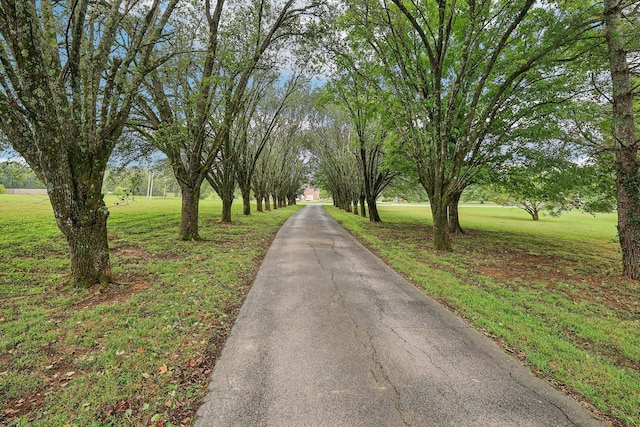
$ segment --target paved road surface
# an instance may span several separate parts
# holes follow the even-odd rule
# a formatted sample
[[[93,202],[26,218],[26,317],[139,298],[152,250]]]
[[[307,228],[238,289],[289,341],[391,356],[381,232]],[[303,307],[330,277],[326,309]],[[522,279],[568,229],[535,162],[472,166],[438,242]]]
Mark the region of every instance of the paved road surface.
[[[571,426],[596,426],[602,425],[577,403],[534,376],[516,360],[506,355],[489,339],[479,334],[395,273],[346,233],[321,206],[308,206],[293,216],[279,232],[265,259],[213,373],[207,397],[198,412],[196,426]]]

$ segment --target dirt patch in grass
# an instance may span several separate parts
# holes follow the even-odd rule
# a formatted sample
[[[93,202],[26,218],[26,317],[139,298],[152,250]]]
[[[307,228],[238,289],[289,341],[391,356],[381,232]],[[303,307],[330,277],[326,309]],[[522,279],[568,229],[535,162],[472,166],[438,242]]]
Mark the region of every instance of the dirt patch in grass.
[[[71,381],[76,373],[71,365],[64,361],[64,357],[57,357],[59,353],[55,352],[49,355],[50,364],[37,373],[42,379],[45,385],[26,396],[6,402],[4,413],[4,417],[8,420],[16,419],[24,416],[28,418],[32,415],[34,410],[42,406],[48,394],[52,394],[64,387]],[[37,419],[38,415],[32,418]]]
[[[542,255],[534,255],[519,253],[507,254],[488,251],[483,256],[492,260],[492,265],[479,265],[477,269],[479,273],[501,282],[506,282],[516,279],[528,282],[536,282],[545,285],[548,289],[561,292],[574,302],[583,300],[600,303],[614,311],[630,312],[640,314],[640,302],[637,297],[640,292],[640,284],[620,276],[616,276],[597,274],[583,274],[579,272],[580,264],[572,260]],[[557,284],[577,284],[577,289],[585,289],[585,292],[571,292],[568,288],[559,290]]]
[[[530,253],[526,243],[519,247],[516,243],[522,236],[501,236],[501,240],[494,240],[500,233],[472,230],[465,230],[465,234],[452,236],[458,265],[466,265],[472,271],[504,283],[517,280],[527,283],[535,282],[555,291],[559,284],[575,284],[578,291],[571,292],[571,288],[559,290],[574,302],[585,301],[598,302],[616,312],[620,311],[630,313],[640,316],[640,283],[620,276],[619,254],[611,249],[607,257],[595,259],[591,265],[584,265],[584,259],[553,253],[557,250],[564,248],[562,242],[556,242],[557,247],[544,246],[547,242],[541,243],[538,253]],[[397,241],[414,245],[421,252],[433,252],[431,242],[432,228],[421,225],[383,223],[374,226],[384,231],[384,241],[389,243]],[[578,248],[588,254],[591,249],[588,242],[580,242],[585,248]],[[448,270],[440,263],[433,268]],[[374,227],[367,223],[364,227]],[[375,251],[375,247],[368,246]]]
[[[135,260],[146,260],[151,259],[158,260],[177,261],[182,260],[182,256],[171,253],[153,254],[136,245],[124,245],[112,249],[113,253],[127,258],[129,262],[135,262]]]
[[[43,406],[46,395],[53,395],[64,387],[78,375],[82,375],[73,364],[73,360],[89,355],[94,349],[76,345],[63,345],[65,338],[64,333],[55,341],[48,342],[39,350],[45,360],[38,369],[32,369],[32,373],[38,376],[45,385],[34,390],[27,396],[3,401],[4,414],[0,414],[0,419],[14,420],[23,416],[33,420],[38,419],[37,409]],[[113,283],[106,286],[96,285],[85,291],[86,296],[64,310],[52,309],[49,317],[52,322],[63,322],[67,317],[69,312],[80,310],[91,310],[99,305],[125,301],[133,295],[145,291],[150,287],[151,281],[149,277],[128,275],[120,277],[121,283]],[[0,373],[10,368],[13,358],[9,353],[0,359]],[[52,291],[58,293],[73,294],[77,290],[67,287],[62,280]],[[19,298],[26,298],[30,296],[23,296]]]
[[[139,293],[146,291],[151,286],[151,278],[142,276],[131,276],[127,277],[121,277],[118,283],[114,283],[107,286],[94,286],[95,290],[87,297],[75,304],[74,309],[91,309],[100,304],[109,304],[115,302],[121,302],[125,301],[133,295]],[[125,280],[125,282],[120,280]]]
[[[543,282],[550,281],[555,282],[567,279],[566,275],[562,274],[557,268],[558,264],[558,260],[553,260],[549,257],[528,255],[524,254],[505,255],[493,253],[488,254],[493,260],[499,260],[498,265],[484,266],[480,266],[478,269],[480,273],[501,281],[506,281],[518,278],[530,281]]]

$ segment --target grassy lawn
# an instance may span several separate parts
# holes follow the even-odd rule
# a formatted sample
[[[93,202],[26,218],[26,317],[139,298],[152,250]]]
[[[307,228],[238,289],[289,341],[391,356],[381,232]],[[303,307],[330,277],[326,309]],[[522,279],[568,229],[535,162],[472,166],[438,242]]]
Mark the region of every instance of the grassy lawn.
[[[332,207],[325,207],[340,223],[396,270],[499,343],[505,351],[520,359],[537,374],[573,396],[615,426],[640,426],[640,284],[620,277],[621,266],[616,234],[616,218],[614,214],[593,216],[574,211],[557,218],[545,216],[536,223],[522,210],[496,207],[462,207],[460,213],[461,223],[467,234],[454,237],[454,253],[444,253],[431,250],[432,234],[429,206],[412,207],[380,206],[383,223],[376,224]]]
[[[111,212],[109,222],[111,260],[117,283],[105,288],[79,289],[65,285],[69,267],[66,244],[54,221],[47,197],[10,195],[0,195],[0,425],[82,426],[101,425],[191,425],[195,409],[206,390],[209,373],[242,303],[260,263],[279,226],[299,207],[291,207],[245,218],[241,214],[241,203],[235,204],[233,225],[219,224],[221,205],[211,200],[201,201],[200,219],[202,242],[181,242],[176,239],[180,215],[180,199],[152,200],[141,198],[126,206],[114,206],[116,199],[106,199]]]

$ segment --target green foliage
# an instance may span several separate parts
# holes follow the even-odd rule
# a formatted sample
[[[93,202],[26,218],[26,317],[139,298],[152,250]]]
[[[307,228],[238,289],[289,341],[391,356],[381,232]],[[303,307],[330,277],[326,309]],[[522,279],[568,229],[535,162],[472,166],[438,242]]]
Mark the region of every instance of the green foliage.
[[[578,164],[570,160],[574,153],[562,148],[544,148],[540,146],[531,149],[521,150],[518,157],[514,157],[512,161],[490,171],[486,177],[485,182],[489,183],[491,201],[507,206],[513,205],[523,207],[534,219],[538,219],[538,213],[543,210],[555,217],[566,211],[577,208],[589,212],[609,212],[615,207],[614,182],[610,164],[605,156],[601,156],[600,160],[585,162]]]
[[[6,193],[6,189],[4,185],[2,184],[0,184],[0,194],[4,194]]]
[[[35,188],[39,189],[46,188],[44,184],[38,179],[30,167],[22,163],[16,162],[0,162],[0,184],[4,185],[5,188]]]
[[[483,203],[486,201],[495,201],[492,197],[490,190],[485,186],[478,184],[473,184],[467,187],[466,187],[461,197],[461,202],[465,203],[472,202],[478,202]]]
[[[394,200],[399,199],[410,203],[421,202],[428,202],[428,196],[423,187],[418,183],[416,178],[409,175],[402,175],[394,180],[394,181],[383,193],[384,200]]]
[[[447,217],[444,213],[452,200],[471,184],[485,166],[499,165],[520,149],[533,141],[533,137],[548,139],[565,128],[557,117],[564,103],[572,98],[576,80],[586,81],[587,69],[568,69],[566,57],[580,57],[586,45],[595,42],[584,34],[592,27],[593,9],[588,5],[571,2],[570,7],[538,7],[535,2],[476,2],[468,1],[408,2],[393,0],[384,3],[368,2],[345,2],[345,11],[339,22],[340,34],[347,34],[337,54],[339,62],[378,91],[378,97],[385,106],[385,114],[394,122],[398,135],[395,152],[404,154],[430,198],[437,232],[433,244],[440,249],[449,249]],[[573,50],[574,43],[582,42],[581,48]]]

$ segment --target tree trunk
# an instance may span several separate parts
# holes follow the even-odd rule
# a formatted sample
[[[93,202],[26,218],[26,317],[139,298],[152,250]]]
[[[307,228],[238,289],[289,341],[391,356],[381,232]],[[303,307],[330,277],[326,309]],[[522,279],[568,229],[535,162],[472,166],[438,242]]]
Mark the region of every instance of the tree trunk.
[[[618,229],[619,239],[622,251],[623,271],[623,276],[636,280],[640,280],[640,202],[638,194],[638,172],[637,149],[625,147],[616,149],[616,170]]]
[[[451,251],[452,250],[449,232],[448,216],[447,211],[448,205],[448,201],[441,197],[430,197],[430,201],[433,220],[434,244],[434,249],[439,250]]]
[[[623,269],[624,276],[636,280],[640,280],[640,193],[637,188],[639,180],[638,141],[636,141],[633,103],[633,89],[631,83],[623,25],[622,6],[619,0],[604,0],[605,21],[607,28],[606,35],[611,73],[613,94],[613,108],[617,197],[618,231],[622,253]]]
[[[264,196],[264,200],[265,210],[267,211],[271,211],[270,200],[270,195],[266,194]]]
[[[365,202],[366,200],[364,195],[361,195],[360,198],[360,216],[364,218],[365,217],[367,216]]]
[[[353,211],[354,215],[359,215],[358,203],[358,199],[354,199],[353,202]]]
[[[262,202],[263,198],[259,195],[256,195],[256,210],[259,212],[263,212],[263,206]]]
[[[199,233],[198,223],[199,217],[199,208],[200,186],[190,187],[183,184],[181,186],[182,200],[181,221],[179,236],[180,240],[200,240]]]
[[[381,222],[381,220],[377,207],[377,202],[375,198],[367,200],[367,202],[369,210],[369,220],[372,222]]]
[[[251,215],[251,206],[250,189],[246,188],[244,190],[241,186],[241,190],[243,202],[243,215],[247,216]]]
[[[455,192],[452,196],[449,202],[448,215],[449,229],[449,233],[454,234],[464,234],[464,231],[461,226],[459,222],[459,214],[458,207],[462,192]]]
[[[278,209],[278,200],[276,194],[272,195],[272,205],[274,210]]]
[[[225,223],[229,223],[232,222],[232,212],[233,194],[229,195],[224,195],[226,196],[222,198],[222,209],[221,222]]]
[[[112,282],[112,276],[108,249],[107,222],[109,212],[101,196],[97,196],[83,204],[78,204],[70,211],[71,217],[56,216],[57,225],[65,236],[70,250],[72,279],[75,285],[88,286],[98,283],[104,284]],[[54,195],[49,196],[55,213],[67,210],[57,208],[61,200]]]

